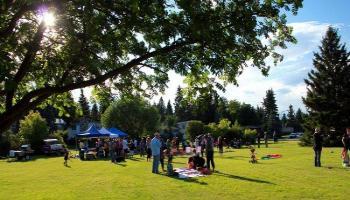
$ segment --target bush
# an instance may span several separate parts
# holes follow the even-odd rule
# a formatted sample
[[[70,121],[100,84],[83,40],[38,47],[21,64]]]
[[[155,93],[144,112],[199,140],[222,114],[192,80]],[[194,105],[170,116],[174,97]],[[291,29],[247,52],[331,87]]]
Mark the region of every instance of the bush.
[[[9,150],[14,149],[18,149],[21,145],[23,141],[23,138],[18,135],[15,134],[10,131],[6,131],[0,138],[0,154],[1,156],[5,156],[8,154]]]
[[[204,133],[204,126],[203,122],[195,120],[191,120],[193,121],[189,121],[187,125],[186,130],[185,129],[187,139],[191,141],[194,141],[195,137],[199,135]]]
[[[244,131],[243,139],[245,143],[255,144],[257,133],[257,131],[256,130],[246,129]]]
[[[49,129],[45,121],[38,112],[30,112],[25,118],[25,119],[20,121],[20,126],[19,135],[24,138],[24,142],[31,144],[32,148],[37,151],[41,149],[42,141],[42,140],[47,138],[49,135]]]

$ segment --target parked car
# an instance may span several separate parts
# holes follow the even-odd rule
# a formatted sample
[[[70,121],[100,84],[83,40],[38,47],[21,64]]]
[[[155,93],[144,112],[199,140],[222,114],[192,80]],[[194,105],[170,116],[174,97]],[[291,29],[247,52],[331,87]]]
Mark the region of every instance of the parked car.
[[[297,132],[299,133],[291,133],[288,137],[289,139],[293,139],[302,137],[303,135],[303,133],[301,132]]]
[[[42,149],[42,150],[44,154],[50,155],[54,154],[59,155],[63,154],[65,152],[65,148],[64,148],[63,144],[62,144],[56,139],[46,139],[42,141],[44,142]]]
[[[31,149],[31,145],[29,144],[23,144],[25,145],[21,145],[19,150],[10,150],[9,153],[9,158],[16,158],[18,160],[29,160],[32,155],[33,155],[34,151],[34,150]]]
[[[34,150],[32,149],[30,144],[25,144],[20,146],[20,151],[26,152],[24,153],[29,156],[30,156],[34,154]]]

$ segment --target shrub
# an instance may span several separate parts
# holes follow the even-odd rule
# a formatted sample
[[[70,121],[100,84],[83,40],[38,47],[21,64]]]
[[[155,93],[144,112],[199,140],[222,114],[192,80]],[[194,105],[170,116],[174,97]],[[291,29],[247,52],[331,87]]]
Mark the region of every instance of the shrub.
[[[19,135],[24,138],[24,142],[31,144],[31,145],[34,150],[41,150],[42,140],[48,137],[49,135],[49,129],[45,121],[38,112],[30,112],[25,118],[25,119],[20,121],[20,126]]]

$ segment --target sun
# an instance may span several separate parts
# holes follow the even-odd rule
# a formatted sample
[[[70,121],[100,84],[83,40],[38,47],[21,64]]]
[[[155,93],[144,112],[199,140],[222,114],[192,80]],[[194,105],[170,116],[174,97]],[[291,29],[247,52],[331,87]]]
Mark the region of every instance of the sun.
[[[44,11],[39,17],[39,21],[42,22],[44,22],[45,25],[49,27],[52,26],[56,25],[55,24],[56,19],[54,13],[46,11]]]

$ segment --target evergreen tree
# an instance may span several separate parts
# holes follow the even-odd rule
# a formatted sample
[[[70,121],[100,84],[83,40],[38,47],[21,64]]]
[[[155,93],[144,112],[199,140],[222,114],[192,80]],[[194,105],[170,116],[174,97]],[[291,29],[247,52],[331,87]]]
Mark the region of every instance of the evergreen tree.
[[[85,97],[82,89],[79,91],[81,91],[79,99],[80,108],[82,112],[82,114],[84,118],[90,118],[90,111],[89,104],[86,97]]]
[[[173,110],[170,100],[169,100],[167,104],[166,111],[166,115],[169,116],[173,115]]]
[[[299,108],[296,113],[295,117],[296,123],[295,131],[298,132],[303,132],[302,124],[304,123],[304,119],[303,115],[304,115],[301,110],[300,108]]]
[[[252,125],[259,125],[259,122],[257,114],[255,108],[249,104],[242,103],[239,110],[238,115],[238,116],[237,120],[239,124],[243,126]]]
[[[287,125],[287,118],[285,113],[283,113],[281,121],[282,125],[282,127],[286,127]]]
[[[308,75],[308,79],[304,79],[307,86],[307,96],[302,100],[308,109],[310,115],[308,124],[320,125],[327,131],[334,128],[335,131],[331,135],[329,142],[330,145],[335,144],[340,144],[340,137],[344,132],[346,126],[349,126],[350,122],[350,59],[350,53],[347,52],[345,44],[340,44],[340,37],[335,29],[329,26],[318,52],[314,54],[313,64],[315,68]],[[314,127],[310,127],[307,131],[311,132]]]
[[[94,103],[91,110],[91,117],[92,121],[96,122],[100,121],[100,114],[98,110],[97,104],[95,103]]]
[[[273,131],[277,131],[277,133],[280,129],[280,121],[278,115],[278,108],[276,102],[275,95],[272,89],[268,90],[267,89],[266,96],[263,100],[264,118],[264,130],[271,134]]]
[[[164,122],[165,119],[166,109],[163,98],[161,96],[157,105],[157,108],[160,115],[160,121],[163,122]]]
[[[286,126],[288,127],[292,127],[295,132],[296,124],[295,115],[294,110],[292,105],[289,105],[289,108],[287,116],[287,121]]]

